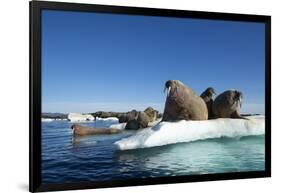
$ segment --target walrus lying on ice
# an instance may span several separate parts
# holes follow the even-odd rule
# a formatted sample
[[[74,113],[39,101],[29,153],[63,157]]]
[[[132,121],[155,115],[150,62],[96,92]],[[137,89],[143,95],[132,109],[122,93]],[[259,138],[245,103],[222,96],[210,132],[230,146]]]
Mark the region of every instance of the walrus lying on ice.
[[[164,112],[163,116],[162,121],[166,121],[189,120],[207,120],[208,118],[208,110],[206,105],[203,99],[197,95],[196,94],[192,89],[186,86],[181,82],[177,80],[168,80],[165,85],[165,91],[167,88],[167,94]]]
[[[228,90],[224,92],[217,96],[214,102],[212,107],[215,118],[235,118],[248,119],[243,117],[242,117],[239,112],[242,105],[242,100],[243,96],[242,92],[235,90]]]
[[[120,133],[121,131],[121,130],[113,128],[91,128],[83,126],[77,124],[73,124],[71,127],[71,128],[73,131],[73,135],[78,136],[92,135],[105,134],[113,134]]]

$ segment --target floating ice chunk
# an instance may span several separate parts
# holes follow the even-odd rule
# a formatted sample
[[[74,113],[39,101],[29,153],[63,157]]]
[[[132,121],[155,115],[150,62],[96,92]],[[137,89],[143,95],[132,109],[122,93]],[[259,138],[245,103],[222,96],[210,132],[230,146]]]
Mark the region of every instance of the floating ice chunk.
[[[126,123],[117,123],[119,124],[114,124],[110,125],[109,129],[110,128],[114,128],[122,130],[124,130],[126,126]]]
[[[102,118],[98,117],[97,116],[96,120],[107,121],[115,122],[119,122],[119,119],[115,117]]]
[[[102,118],[97,117],[95,122],[96,124],[96,126],[105,127],[110,127],[112,125],[119,123],[119,122],[118,118],[114,117]]]
[[[93,121],[95,120],[93,116],[91,114],[87,114],[73,113],[69,113],[68,116],[68,120],[70,120],[72,122],[82,122],[89,121]]]
[[[251,120],[237,119],[220,119],[200,121],[186,121],[184,120],[176,122],[161,122],[155,126],[151,128],[144,129],[139,131],[135,134],[127,138],[122,139],[114,143],[116,144],[118,149],[123,150],[133,149],[140,148],[145,148],[164,145],[184,142],[188,142],[213,138],[228,137],[237,137],[255,135],[260,135],[264,134],[265,130],[265,122],[264,117],[258,116],[260,117],[247,117]]]
[[[55,119],[47,118],[41,118],[41,121],[44,122],[51,122]]]

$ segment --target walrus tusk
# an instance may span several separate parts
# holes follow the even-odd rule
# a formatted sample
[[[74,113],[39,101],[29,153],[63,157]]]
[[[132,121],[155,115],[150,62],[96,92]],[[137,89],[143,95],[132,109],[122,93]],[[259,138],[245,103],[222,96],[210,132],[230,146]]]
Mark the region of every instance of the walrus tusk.
[[[169,85],[167,95],[169,98],[171,88]]]
[[[167,92],[167,97],[169,97],[171,87],[169,85],[168,89],[165,87],[164,89],[164,93],[166,92],[166,88],[168,91]]]
[[[240,109],[242,106],[242,97],[240,95],[239,100]]]

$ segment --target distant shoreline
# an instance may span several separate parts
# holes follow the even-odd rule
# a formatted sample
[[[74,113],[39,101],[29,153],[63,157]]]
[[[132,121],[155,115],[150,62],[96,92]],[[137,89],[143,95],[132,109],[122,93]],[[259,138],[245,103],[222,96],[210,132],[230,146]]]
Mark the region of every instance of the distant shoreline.
[[[94,113],[79,113],[83,115],[89,114],[95,117],[105,118],[112,117],[117,117],[117,119],[120,115],[128,113],[129,112],[116,112],[98,111]],[[42,113],[41,116],[42,119],[46,119],[63,120],[68,119],[68,117],[69,113]],[[256,113],[243,113],[245,114],[241,114],[241,116],[255,116],[262,115],[264,114]]]

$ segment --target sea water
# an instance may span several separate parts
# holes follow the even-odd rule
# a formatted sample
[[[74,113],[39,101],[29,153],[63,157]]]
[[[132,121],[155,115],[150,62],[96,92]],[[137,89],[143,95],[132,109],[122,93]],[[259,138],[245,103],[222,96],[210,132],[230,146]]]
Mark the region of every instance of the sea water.
[[[59,120],[59,121],[42,122],[42,184],[75,182],[96,181],[113,180],[168,176],[177,176],[186,175],[233,172],[252,171],[260,171],[265,169],[265,143],[264,134],[235,137],[223,137],[170,144],[146,148],[139,148],[128,150],[120,150],[116,144],[123,140],[135,135],[136,131],[124,131],[121,133],[113,135],[104,135],[81,137],[72,137],[71,122]],[[110,120],[85,123],[83,125],[94,127],[108,127],[116,122]]]

